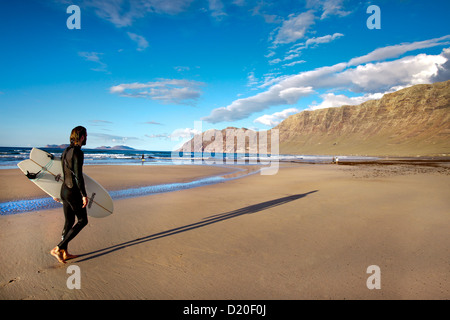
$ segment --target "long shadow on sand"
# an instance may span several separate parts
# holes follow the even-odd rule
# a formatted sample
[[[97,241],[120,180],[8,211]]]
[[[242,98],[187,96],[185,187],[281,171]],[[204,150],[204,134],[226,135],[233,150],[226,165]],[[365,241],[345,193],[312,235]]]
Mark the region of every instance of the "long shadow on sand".
[[[251,214],[255,213],[300,199],[319,190],[315,190],[306,193],[293,195],[260,203],[224,213],[210,216],[205,218],[201,221],[187,225],[150,235],[125,242],[87,253],[81,255],[77,258],[78,262],[90,260],[116,251],[147,242],[169,236],[188,231],[207,226],[208,225],[233,218],[246,214]]]

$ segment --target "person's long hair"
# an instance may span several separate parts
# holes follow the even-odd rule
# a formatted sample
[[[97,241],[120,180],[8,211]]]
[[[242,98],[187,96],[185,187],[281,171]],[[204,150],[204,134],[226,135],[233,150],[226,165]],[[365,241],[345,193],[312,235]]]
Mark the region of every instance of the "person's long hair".
[[[72,129],[70,137],[70,143],[73,144],[77,145],[81,145],[81,137],[87,135],[87,131],[85,127],[81,126],[78,126],[73,129]]]

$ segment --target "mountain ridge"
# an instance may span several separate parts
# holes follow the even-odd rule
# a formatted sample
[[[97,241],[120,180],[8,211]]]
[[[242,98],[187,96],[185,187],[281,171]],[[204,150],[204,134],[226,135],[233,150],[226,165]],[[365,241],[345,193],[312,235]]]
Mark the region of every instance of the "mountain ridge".
[[[338,108],[329,108],[310,111],[303,111],[287,118],[273,129],[278,129],[280,134],[280,152],[296,154],[336,154],[382,156],[419,156],[450,155],[450,81],[432,84],[421,84],[413,86],[388,94],[377,100],[370,100],[355,106],[342,106]]]
[[[266,149],[270,154],[271,146],[271,135],[273,130],[277,129],[279,133],[279,154],[288,154],[384,156],[450,156],[450,80],[431,84],[419,84],[391,93],[386,94],[380,99],[367,101],[359,105],[346,105],[339,107],[314,110],[305,110],[290,116],[275,127],[267,131],[267,143],[260,144],[264,154]],[[238,152],[250,152],[257,141],[250,129],[230,127],[222,130],[211,129],[201,133],[201,144],[195,145],[195,140],[200,141],[199,134],[184,144],[178,151],[195,151]],[[227,129],[233,129],[237,132],[248,136],[244,146],[235,144],[233,148],[225,142]],[[216,136],[224,138],[222,144],[217,144]]]

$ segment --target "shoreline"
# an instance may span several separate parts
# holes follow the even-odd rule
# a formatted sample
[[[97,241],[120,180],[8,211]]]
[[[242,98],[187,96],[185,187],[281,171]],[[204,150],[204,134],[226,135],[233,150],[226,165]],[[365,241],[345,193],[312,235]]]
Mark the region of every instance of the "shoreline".
[[[450,165],[450,157],[444,156],[431,156],[409,157],[387,157],[383,156],[373,157],[365,157],[368,158],[375,158],[369,160],[361,158],[362,159],[352,159],[353,156],[336,156],[340,159],[338,164],[347,165],[369,164],[390,165],[400,164],[421,165],[432,165],[436,166],[441,165]],[[306,162],[302,162],[300,158],[300,160],[282,160],[279,162],[308,163]],[[322,163],[326,163],[324,162],[308,162],[315,164]],[[333,155],[328,157],[333,158]]]
[[[147,167],[147,169],[139,169],[138,175],[130,176],[130,172],[136,172],[134,166],[121,170],[128,173],[128,180],[124,181],[119,181],[108,177],[115,168],[99,165],[101,166],[91,166],[86,170],[89,175],[104,185],[110,194],[114,201],[122,199],[145,196],[159,193],[172,192],[180,190],[204,186],[223,182],[259,172],[260,168],[255,166],[250,167],[246,166],[226,166],[206,165],[202,168],[197,165],[193,166],[180,166],[176,165],[172,166]],[[0,215],[6,215],[32,212],[41,210],[58,208],[62,206],[53,200],[45,193],[27,179],[20,179],[16,174],[18,169],[6,169],[11,171],[0,171]],[[25,194],[18,198],[11,198],[13,191],[19,189],[23,191],[25,189],[29,190]],[[158,168],[158,177],[152,176],[150,180],[146,180],[142,178],[142,174],[150,172],[153,176]],[[29,189],[29,184],[33,185],[33,189]],[[9,177],[8,184],[5,176]],[[23,182],[28,181],[28,185]],[[171,174],[167,173],[172,170]],[[10,179],[13,175],[14,179]],[[9,192],[5,192],[8,188]]]
[[[258,173],[264,166],[256,164],[221,164],[163,165],[142,167],[134,165],[125,165],[91,165],[85,166],[85,172],[98,181],[107,189],[114,201],[128,198],[143,197],[160,193],[171,192],[216,184]],[[42,210],[59,208],[60,204],[53,201],[47,194],[31,183],[23,184],[27,179],[23,179],[17,184],[17,172],[23,175],[19,169],[0,170],[0,215],[18,214]],[[413,167],[423,167],[422,173],[427,168],[434,168],[435,173],[450,175],[450,158],[444,157],[421,157],[417,158],[397,157],[390,157],[373,160],[362,160],[344,159],[330,164],[345,167],[359,167],[361,173],[364,169],[366,178],[373,167],[388,167],[389,174],[401,172],[408,174],[414,171],[414,169],[400,170],[395,169],[400,166]],[[326,165],[331,163],[324,161],[283,160],[278,162],[280,167],[291,164],[302,165]],[[119,166],[127,179],[118,180],[107,177]],[[155,173],[156,170],[159,175],[148,180],[143,179],[141,171],[136,177],[135,170]],[[16,196],[12,198],[12,192],[19,189],[26,190],[22,198]],[[5,180],[14,175],[13,188],[6,187]],[[386,171],[375,169],[377,177],[386,173]],[[166,174],[170,177],[162,177]],[[132,171],[134,175],[129,176]],[[174,174],[174,170],[179,172]],[[167,174],[171,170],[171,174]]]
[[[131,165],[132,166],[101,165],[84,166],[84,172],[92,178],[100,183],[108,192],[113,191],[146,186],[162,184],[169,182],[175,183],[182,182],[189,182],[201,178],[224,174],[229,174],[232,170],[228,168],[220,168],[212,166],[206,167],[202,170],[195,166],[179,165],[168,165],[155,167],[147,166],[142,167]],[[26,178],[19,168],[0,170],[0,202],[35,199],[49,196],[43,191]],[[120,176],[117,170],[121,171]]]

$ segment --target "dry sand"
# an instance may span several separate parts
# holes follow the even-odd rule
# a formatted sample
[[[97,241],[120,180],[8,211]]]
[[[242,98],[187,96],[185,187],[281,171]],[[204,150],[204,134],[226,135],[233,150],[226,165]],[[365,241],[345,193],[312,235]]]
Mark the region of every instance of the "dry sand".
[[[274,175],[256,174],[214,185],[167,193],[115,201],[115,214],[105,219],[90,218],[88,226],[69,244],[70,252],[83,255],[67,264],[60,264],[48,253],[59,241],[64,220],[61,208],[0,217],[0,299],[295,299],[450,299],[450,177],[447,170],[423,170],[402,166],[359,166],[286,164]],[[193,178],[227,169],[213,167],[169,168],[151,167],[146,174],[139,173],[140,167],[126,167],[131,178],[124,181],[114,174],[116,167],[86,167],[88,173],[110,190],[134,185]],[[0,181],[3,186],[6,178],[15,183],[8,192],[2,186],[2,200],[14,198],[18,190],[28,197],[34,197],[37,188],[25,178],[12,179],[17,172],[0,170]],[[79,266],[81,274],[81,289],[68,289],[66,283],[69,276],[66,269],[72,265]],[[381,289],[369,290],[366,283],[369,276],[367,267],[377,265],[381,271]]]

